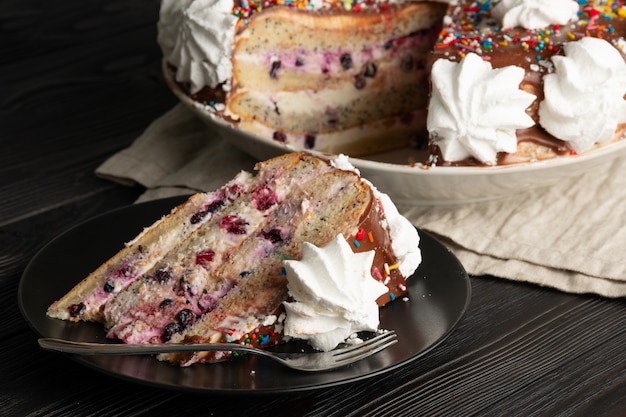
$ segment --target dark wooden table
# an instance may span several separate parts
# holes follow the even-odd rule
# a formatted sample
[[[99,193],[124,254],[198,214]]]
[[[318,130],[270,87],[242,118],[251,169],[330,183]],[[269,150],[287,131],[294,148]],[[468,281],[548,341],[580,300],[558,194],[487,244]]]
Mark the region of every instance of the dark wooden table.
[[[112,154],[129,145],[150,122],[177,103],[162,81],[159,68],[160,52],[155,41],[159,2],[155,0],[109,1],[74,0],[56,1],[11,0],[0,3],[0,350],[0,414],[11,416],[161,415],[254,416],[475,416],[617,416],[626,414],[626,305],[623,299],[612,300],[586,295],[571,295],[491,277],[471,277],[473,296],[469,309],[454,333],[426,356],[384,376],[331,388],[287,394],[255,395],[216,395],[171,391],[122,380],[81,365],[64,356],[42,351],[18,308],[17,291],[20,278],[29,261],[45,243],[64,230],[99,213],[132,203],[143,190],[121,186],[94,177],[94,169]]]

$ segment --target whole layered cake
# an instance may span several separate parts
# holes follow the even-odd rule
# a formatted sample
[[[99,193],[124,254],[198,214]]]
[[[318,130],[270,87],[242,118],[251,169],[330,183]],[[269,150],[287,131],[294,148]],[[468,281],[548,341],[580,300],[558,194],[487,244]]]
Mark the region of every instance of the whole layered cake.
[[[626,6],[620,1],[463,0],[446,3],[419,1],[334,0],[300,1],[165,0],[162,5],[159,26],[159,42],[163,51],[166,70],[176,86],[214,117],[231,122],[234,127],[292,147],[361,156],[389,149],[418,145],[429,150],[424,165],[469,165],[488,166],[532,162],[578,153],[624,138],[626,81],[625,58]]]
[[[328,160],[304,153],[293,153],[258,163],[256,175],[243,172],[218,190],[197,194],[146,229],[122,249],[50,306],[47,313],[51,317],[72,321],[94,321],[103,323],[109,338],[135,344],[183,342],[237,343],[263,348],[293,338],[309,340],[316,349],[329,350],[357,331],[378,331],[379,307],[407,293],[406,280],[422,261],[417,231],[396,209],[391,200],[362,178],[343,156]],[[228,358],[227,352],[199,352],[161,355],[159,359],[183,366]]]

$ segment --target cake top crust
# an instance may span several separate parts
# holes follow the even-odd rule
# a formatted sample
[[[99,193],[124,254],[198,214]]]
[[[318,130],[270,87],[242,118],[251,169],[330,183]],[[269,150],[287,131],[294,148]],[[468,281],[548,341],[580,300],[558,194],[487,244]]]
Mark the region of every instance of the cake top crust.
[[[620,50],[626,60],[626,42],[623,37],[626,30],[626,6],[623,1],[603,0],[579,1],[575,19],[563,24],[549,24],[541,28],[527,29],[519,26],[511,27],[503,27],[502,23],[493,16],[494,4],[500,4],[489,0],[465,0],[450,6],[443,27],[440,40],[435,47],[435,57],[445,56],[449,59],[459,59],[472,52],[482,56],[490,61],[494,67],[513,64],[528,69],[539,71],[551,66],[548,61],[552,56],[561,52],[563,43],[580,39],[584,37],[594,37],[607,40]]]

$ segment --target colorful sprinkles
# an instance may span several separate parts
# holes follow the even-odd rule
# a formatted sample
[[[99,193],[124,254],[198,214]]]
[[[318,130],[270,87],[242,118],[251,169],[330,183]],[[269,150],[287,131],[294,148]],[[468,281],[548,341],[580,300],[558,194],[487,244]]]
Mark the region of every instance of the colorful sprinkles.
[[[258,346],[265,346],[273,343],[271,339],[276,337],[276,332],[271,328],[262,330],[261,328],[258,327],[251,329],[237,340],[234,336],[235,330],[231,329],[224,334],[226,341],[230,343],[237,343],[245,345]],[[244,355],[245,353],[234,352],[232,356]]]
[[[623,0],[579,0],[578,21],[575,26],[576,30],[568,30],[573,26],[568,24],[566,29],[556,24],[540,30],[521,30],[517,28],[501,29],[491,15],[492,6],[496,3],[489,0],[477,0],[457,7],[452,10],[453,15],[450,23],[443,28],[440,35],[442,40],[435,49],[453,48],[459,58],[463,58],[467,53],[473,52],[479,54],[486,60],[491,60],[490,53],[502,47],[518,46],[529,52],[536,61],[545,60],[559,52],[559,48],[553,40],[557,37],[561,39],[574,40],[587,36],[602,38],[609,36],[615,32],[612,22],[616,19],[622,19],[626,17],[626,6]]]
[[[373,265],[371,271],[371,275],[376,279],[386,285],[389,285],[392,281],[391,272],[399,267],[397,264],[390,264],[385,262],[382,266]],[[354,236],[353,243],[355,248],[361,247],[362,243],[374,243],[375,239],[372,231],[367,231],[360,227]],[[403,294],[406,290],[406,285],[402,282],[394,284],[399,292]],[[395,300],[396,296],[390,287],[389,296],[391,301]]]
[[[249,1],[245,0],[235,2],[232,13],[245,23],[251,16],[268,8],[278,6],[284,6],[297,9],[306,10],[331,9],[332,8],[359,13],[366,7],[370,7],[376,5],[383,10],[387,9],[388,5],[384,3],[380,4],[373,0],[269,0],[257,1],[253,0]]]

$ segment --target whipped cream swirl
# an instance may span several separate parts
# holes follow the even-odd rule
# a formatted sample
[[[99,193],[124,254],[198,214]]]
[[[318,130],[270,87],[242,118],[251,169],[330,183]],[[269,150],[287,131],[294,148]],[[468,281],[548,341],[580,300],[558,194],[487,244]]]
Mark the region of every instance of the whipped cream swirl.
[[[456,161],[473,157],[484,163],[492,165],[497,164],[497,152],[515,153],[517,147],[516,130],[529,127],[535,124],[531,117],[526,113],[526,109],[537,97],[518,88],[524,76],[524,69],[515,66],[493,69],[490,63],[481,59],[477,54],[470,53],[458,63],[443,59],[438,60],[433,64],[432,75],[432,94],[428,110],[427,127],[432,139],[438,146],[445,160]]]
[[[420,237],[417,230],[409,220],[401,214],[389,196],[376,188],[371,182],[364,178],[361,178],[371,189],[376,199],[381,203],[391,238],[391,245],[393,252],[398,260],[398,268],[401,274],[405,277],[410,277],[415,271],[422,261],[421,251],[419,247]],[[357,173],[360,177],[360,171],[350,162],[348,157],[342,153],[331,158],[331,163],[337,168]]]
[[[520,26],[529,29],[541,29],[556,24],[563,25],[571,21],[576,21],[579,8],[578,2],[572,0],[503,0],[494,6],[491,12],[493,17],[497,19],[501,22],[503,28],[519,27]]]
[[[232,75],[232,64],[231,59],[235,28],[238,18],[232,14],[233,0],[164,0],[161,5],[158,27],[158,41],[162,49],[165,59],[176,68],[175,78],[179,82],[188,82],[192,93],[196,92],[205,86],[215,87],[219,84],[229,81]]]
[[[330,351],[354,333],[361,331],[376,331],[379,324],[379,308],[376,302],[378,297],[388,292],[388,287],[371,277],[371,269],[374,257],[374,251],[354,253],[341,233],[325,247],[319,248],[309,243],[304,243],[302,261],[290,260],[283,261],[287,275],[289,291],[295,301],[284,303],[287,315],[284,324],[284,335],[306,340],[315,350]]]
[[[605,40],[591,37],[586,37],[574,42],[564,44],[564,56],[552,56],[555,69],[554,73],[545,76],[544,81],[545,98],[539,105],[540,124],[555,137],[567,141],[570,147],[577,152],[583,152],[597,143],[605,143],[613,138],[618,124],[626,123],[626,64],[617,49]]]

